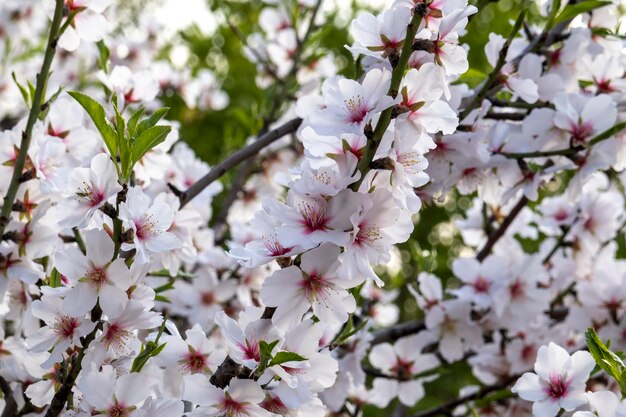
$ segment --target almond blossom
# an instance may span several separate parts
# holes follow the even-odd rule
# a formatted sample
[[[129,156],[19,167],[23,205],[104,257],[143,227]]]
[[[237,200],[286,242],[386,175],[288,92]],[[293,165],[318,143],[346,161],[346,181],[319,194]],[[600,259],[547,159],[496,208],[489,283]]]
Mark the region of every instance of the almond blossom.
[[[590,354],[584,351],[579,351],[571,355],[563,348],[551,342],[548,346],[543,346],[539,349],[534,369],[535,373],[527,372],[520,378],[512,389],[516,393],[522,398],[529,401],[533,401],[533,414],[538,417],[555,417],[561,408],[570,411],[587,402],[585,391],[585,384],[595,363]]]

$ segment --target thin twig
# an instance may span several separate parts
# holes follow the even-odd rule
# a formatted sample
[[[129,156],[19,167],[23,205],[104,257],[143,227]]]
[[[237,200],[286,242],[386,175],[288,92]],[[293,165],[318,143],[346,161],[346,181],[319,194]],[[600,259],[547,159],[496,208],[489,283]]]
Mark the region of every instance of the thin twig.
[[[222,176],[229,170],[244,161],[254,156],[260,151],[267,146],[286,135],[295,132],[302,122],[301,118],[296,118],[287,122],[275,129],[268,132],[246,147],[232,154],[222,162],[214,167],[204,176],[197,181],[186,190],[180,193],[181,208],[187,204],[207,187]]]
[[[36,85],[31,107],[25,129],[22,135],[19,152],[15,161],[13,173],[4,201],[0,215],[0,236],[4,236],[4,231],[10,220],[11,213],[20,184],[20,180],[25,166],[32,137],[33,129],[41,111],[42,101],[47,82],[50,72],[51,65],[55,54],[63,16],[64,0],[56,0],[55,10],[50,28],[47,45],[41,69],[37,76]]]
[[[279,108],[286,100],[293,101],[295,98],[289,98],[289,91],[288,86],[292,78],[295,77],[299,68],[307,41],[315,29],[315,20],[322,4],[322,0],[318,0],[312,10],[311,17],[307,29],[302,38],[297,36],[297,48],[293,56],[291,69],[287,75],[282,79],[276,77],[279,89],[273,100],[271,109],[264,121],[263,126],[256,137],[262,136],[267,132],[269,125],[275,121],[277,112]],[[229,210],[236,200],[248,177],[253,170],[254,159],[249,159],[238,169],[236,173],[230,189],[217,217],[213,227],[216,234],[216,244],[221,244],[226,236],[227,226],[226,221]]]
[[[472,394],[462,397],[456,399],[426,411],[414,415],[411,417],[432,417],[443,414],[448,414],[457,407],[468,402],[481,399],[494,392],[507,388],[517,380],[522,375],[516,374],[505,379],[500,382],[490,386],[488,386]]]
[[[486,80],[480,88],[469,101],[469,103],[459,115],[459,120],[462,121],[475,109],[479,107],[488,94],[488,93],[500,78],[500,72],[506,63],[506,59],[509,48],[514,38],[522,26],[525,16],[525,11],[522,11],[518,17],[509,36],[500,50],[496,64]]]
[[[529,200],[526,196],[523,196],[513,208],[502,222],[497,230],[493,234],[489,236],[487,241],[483,247],[476,256],[476,259],[481,262],[489,255],[494,246],[498,241],[502,237],[513,222],[517,216],[527,204]]]

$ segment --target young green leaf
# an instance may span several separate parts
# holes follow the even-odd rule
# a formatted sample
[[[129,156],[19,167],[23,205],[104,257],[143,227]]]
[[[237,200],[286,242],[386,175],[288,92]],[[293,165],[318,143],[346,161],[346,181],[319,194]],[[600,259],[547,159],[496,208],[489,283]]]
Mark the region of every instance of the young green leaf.
[[[135,135],[135,131],[140,119],[143,114],[145,109],[142,107],[134,113],[133,114],[128,121],[127,125],[127,129],[128,137],[132,139]]]
[[[134,164],[141,159],[147,152],[164,141],[171,130],[171,126],[166,126],[160,125],[151,127],[142,132],[133,142],[131,146],[131,157]]]
[[[76,91],[71,91],[67,93],[74,98],[85,110],[88,114],[102,137],[106,146],[115,162],[118,152],[118,135],[114,126],[108,121],[104,107],[99,103],[97,101],[86,95]]]
[[[279,365],[287,362],[300,361],[306,361],[307,359],[296,353],[292,352],[281,351],[276,353],[272,359],[269,364],[270,367],[275,365]]]
[[[49,286],[53,288],[59,287],[62,285],[61,280],[61,276],[59,272],[58,272],[56,268],[53,268],[53,269],[50,276],[49,282]]]
[[[109,68],[110,50],[102,40],[96,43],[97,47],[98,47],[99,55],[97,63],[99,69],[103,70],[105,73],[109,73]]]
[[[557,24],[566,20],[570,20],[583,13],[586,13],[598,8],[608,5],[612,4],[612,1],[591,0],[587,0],[582,2],[568,5],[557,15],[554,21]]]
[[[170,108],[159,108],[151,115],[145,119],[140,122],[137,126],[135,131],[132,137],[136,137],[141,136],[144,131],[156,125],[168,112]]]
[[[585,335],[586,342],[589,350],[597,365],[608,374],[612,376],[618,383],[621,387],[624,383],[622,376],[626,368],[623,362],[615,353],[611,352],[601,340],[593,328],[589,328]]]
[[[17,81],[16,75],[15,72],[12,72],[12,77],[22,96],[28,108],[32,107],[31,106],[30,99],[30,94],[28,90],[21,84]]]

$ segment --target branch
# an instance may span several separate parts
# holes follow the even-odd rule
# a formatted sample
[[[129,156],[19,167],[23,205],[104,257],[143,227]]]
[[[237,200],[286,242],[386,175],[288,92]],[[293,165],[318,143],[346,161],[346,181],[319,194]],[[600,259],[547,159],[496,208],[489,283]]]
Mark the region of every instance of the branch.
[[[525,10],[520,13],[517,19],[510,34],[499,52],[498,59],[491,73],[481,87],[470,100],[469,103],[459,115],[459,119],[461,122],[475,109],[479,107],[488,94],[491,89],[498,81],[500,77],[500,72],[506,62],[506,57],[510,46],[515,36],[519,31],[524,21],[525,15]]]
[[[442,414],[448,414],[456,407],[465,403],[481,399],[492,393],[506,388],[517,380],[521,375],[520,373],[515,375],[511,376],[496,384],[485,387],[477,392],[451,401],[426,411],[414,415],[411,417],[433,417]]]
[[[411,21],[407,27],[407,31],[400,56],[393,69],[388,95],[394,98],[396,97],[406,68],[413,50],[413,45],[417,31],[422,21],[423,17],[427,12],[426,7],[416,7]],[[358,190],[369,168],[381,140],[391,121],[393,110],[396,106],[391,106],[383,111],[380,116],[371,138],[370,137],[365,148],[365,152],[358,164],[358,169],[361,173],[361,178],[352,187],[353,190]],[[425,3],[418,3],[418,6],[423,5]],[[393,59],[390,60],[393,66]]]
[[[41,69],[37,76],[36,85],[31,107],[25,129],[22,135],[19,152],[16,159],[13,172],[0,214],[0,236],[3,236],[5,228],[9,222],[11,213],[20,183],[32,137],[33,128],[40,114],[42,105],[42,101],[50,72],[51,66],[55,53],[63,15],[64,0],[56,0],[55,10],[50,28],[47,45]]]
[[[285,100],[288,92],[287,85],[292,77],[296,76],[306,43],[315,28],[315,20],[321,6],[322,0],[318,0],[313,8],[309,24],[305,33],[301,38],[297,36],[297,48],[293,58],[292,66],[287,76],[283,79],[276,78],[279,84],[280,91],[274,98],[271,110],[264,122],[263,128],[256,136],[261,136],[267,132],[267,128],[269,124],[274,122],[277,109]],[[216,244],[221,244],[225,238],[227,229],[226,221],[230,207],[237,200],[239,193],[244,186],[247,179],[252,171],[254,159],[248,159],[237,171],[230,189],[217,217],[213,227],[215,231],[216,240]]]
[[[394,341],[402,337],[417,333],[425,328],[424,322],[417,320],[413,320],[390,327],[379,330],[373,333],[373,338],[371,342],[372,345]]]
[[[489,255],[492,249],[497,242],[505,233],[517,216],[526,205],[529,201],[526,196],[523,196],[513,208],[506,217],[503,221],[500,226],[493,234],[489,236],[487,241],[483,247],[476,256],[476,259],[481,262]]]
[[[77,355],[73,358],[70,371],[60,387],[56,392],[50,404],[50,407],[44,417],[57,417],[62,413],[69,396],[71,394],[74,384],[82,369],[82,361],[91,342],[95,339],[97,332],[101,329],[101,325],[99,323],[91,333],[90,333],[81,340],[82,347]],[[100,319],[101,311],[98,307],[92,313],[92,321],[97,321]]]
[[[12,389],[7,381],[0,375],[0,391],[4,394],[5,406],[3,411],[0,417],[12,417],[16,415],[17,411],[17,403],[13,395]]]
[[[181,204],[181,208],[187,204],[213,182],[218,179],[230,169],[236,166],[247,159],[254,156],[260,151],[267,146],[286,135],[295,132],[302,122],[301,118],[296,118],[287,122],[275,129],[261,136],[257,140],[246,147],[232,154],[222,162],[214,167],[204,176],[179,195]]]
[[[581,145],[563,149],[548,151],[538,151],[522,153],[513,153],[503,152],[497,153],[508,158],[517,159],[541,157],[560,156],[570,156],[574,155],[580,151],[591,148],[593,146],[603,141],[611,138],[626,128],[626,122],[621,122],[592,138],[583,146]]]
[[[488,119],[496,120],[500,120],[521,121],[523,120],[529,115],[525,113],[513,112],[502,112],[488,111],[484,117]]]

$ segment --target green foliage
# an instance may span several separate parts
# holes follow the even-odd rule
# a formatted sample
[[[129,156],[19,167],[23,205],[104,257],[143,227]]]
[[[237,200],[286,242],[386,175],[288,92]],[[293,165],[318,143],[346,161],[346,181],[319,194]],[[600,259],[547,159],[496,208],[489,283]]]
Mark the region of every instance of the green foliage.
[[[72,97],[83,107],[90,117],[100,134],[108,150],[111,155],[117,155],[117,141],[118,141],[116,129],[108,120],[103,106],[95,100],[85,94],[75,91],[71,91],[67,93]]]
[[[589,328],[585,334],[586,343],[590,352],[598,367],[614,378],[620,387],[623,394],[626,394],[626,367],[620,356],[610,350],[601,340],[593,328]]]
[[[131,372],[140,372],[146,364],[150,358],[158,356],[166,346],[167,343],[159,344],[160,337],[161,337],[165,329],[165,324],[168,317],[164,317],[158,333],[154,341],[150,341],[143,345],[140,352],[133,362],[131,368]]]
[[[355,327],[353,317],[354,316],[350,315],[349,319],[330,345],[331,349],[344,344],[353,336],[356,334],[366,326],[368,322],[367,319]]]
[[[582,2],[568,5],[561,11],[555,16],[554,22],[558,24],[559,23],[568,20],[570,20],[581,14],[589,12],[593,10],[613,3],[611,1],[587,0]]]
[[[260,341],[260,363],[257,372],[260,375],[269,367],[283,364],[289,362],[297,362],[308,360],[295,352],[281,351],[274,354],[273,351],[280,340],[276,340],[268,344],[266,341]]]
[[[129,181],[134,165],[149,151],[164,141],[171,130],[171,126],[157,124],[169,109],[163,108],[156,110],[151,116],[139,121],[144,111],[143,109],[136,111],[127,122],[116,106],[117,96],[113,95],[112,102],[115,113],[116,125],[111,124],[107,118],[105,109],[100,103],[88,96],[78,92],[68,92],[86,111],[94,123],[115,163],[120,182],[125,184]]]
[[[272,366],[279,365],[289,362],[295,362],[306,361],[307,359],[294,352],[290,352],[280,351],[282,352],[277,352],[271,360],[268,366]]]

